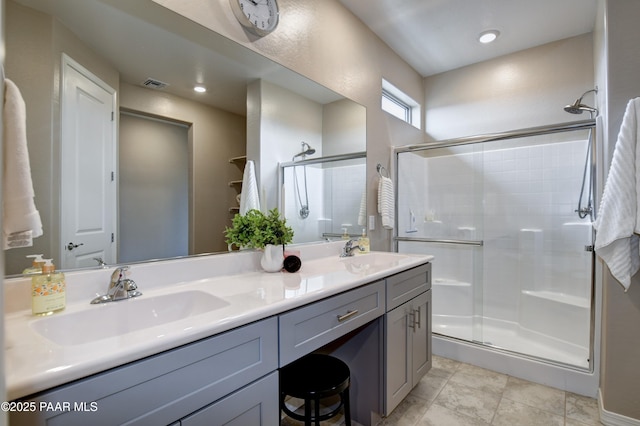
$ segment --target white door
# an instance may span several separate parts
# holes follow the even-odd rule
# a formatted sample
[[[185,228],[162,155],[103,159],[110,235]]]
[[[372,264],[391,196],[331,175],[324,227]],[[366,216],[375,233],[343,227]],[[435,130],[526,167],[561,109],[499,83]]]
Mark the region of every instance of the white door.
[[[74,268],[97,265],[93,258],[101,258],[107,263],[113,263],[116,258],[115,228],[117,210],[115,172],[116,162],[115,123],[114,119],[115,101],[115,90],[64,54],[62,61],[63,84],[61,102],[62,115],[61,138],[61,263],[60,268]]]

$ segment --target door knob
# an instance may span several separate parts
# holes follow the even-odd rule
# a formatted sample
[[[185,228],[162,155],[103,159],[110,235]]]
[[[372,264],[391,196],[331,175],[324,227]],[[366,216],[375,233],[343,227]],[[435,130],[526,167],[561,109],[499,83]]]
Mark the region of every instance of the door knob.
[[[70,251],[78,247],[83,245],[83,243],[77,244],[73,244],[75,243],[71,242],[66,246],[67,250],[69,250]]]

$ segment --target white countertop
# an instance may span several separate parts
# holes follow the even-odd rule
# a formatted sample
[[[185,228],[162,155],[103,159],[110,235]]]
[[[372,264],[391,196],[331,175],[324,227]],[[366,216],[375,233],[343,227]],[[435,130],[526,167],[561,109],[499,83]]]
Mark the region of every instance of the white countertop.
[[[337,255],[339,244],[327,243],[318,247],[301,246],[302,269],[295,273],[268,273],[258,270],[259,253],[234,253],[136,265],[132,266],[130,278],[135,280],[143,294],[138,298],[98,305],[88,304],[94,296],[106,290],[108,279],[113,269],[67,273],[67,306],[65,310],[49,317],[35,317],[31,315],[28,287],[31,281],[23,279],[6,280],[5,300],[5,368],[8,399],[16,399],[210,336],[325,298],[431,261],[433,256],[373,252],[341,260]],[[52,319],[58,321],[89,313],[91,318],[100,318],[99,309],[114,309],[116,304],[128,304],[133,311],[143,299],[199,291],[215,296],[224,302],[222,307],[159,325],[148,324],[137,330],[134,323],[126,333],[103,337],[100,322],[78,325],[73,323],[71,328],[89,330],[90,337],[86,343],[80,336],[70,336],[69,343],[59,344],[45,337],[42,330],[48,327],[59,327],[56,322],[38,323]],[[231,273],[232,267],[241,272]]]

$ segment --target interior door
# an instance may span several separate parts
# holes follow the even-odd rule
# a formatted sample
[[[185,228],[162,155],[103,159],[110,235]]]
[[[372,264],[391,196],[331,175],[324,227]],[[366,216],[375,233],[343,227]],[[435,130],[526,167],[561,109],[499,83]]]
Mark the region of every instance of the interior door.
[[[61,263],[60,268],[75,268],[97,264],[93,258],[101,258],[107,263],[115,262],[115,232],[117,205],[116,200],[115,163],[116,137],[114,116],[116,91],[93,74],[64,54],[62,64],[62,88],[61,105],[62,115],[61,138]]]

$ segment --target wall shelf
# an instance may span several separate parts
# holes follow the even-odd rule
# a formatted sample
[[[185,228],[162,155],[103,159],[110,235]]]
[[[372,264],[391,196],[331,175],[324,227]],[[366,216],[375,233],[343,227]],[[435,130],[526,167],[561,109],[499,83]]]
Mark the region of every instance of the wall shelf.
[[[245,155],[229,158],[228,162],[235,165],[240,172],[242,172],[246,164],[247,158],[248,157]],[[232,180],[228,182],[228,186],[234,188],[236,193],[240,194],[242,190],[242,185],[243,181],[241,180]],[[231,206],[228,210],[230,214],[239,213],[241,207],[237,206]],[[234,170],[233,174],[238,174]],[[235,198],[240,202],[239,201],[239,197]]]

